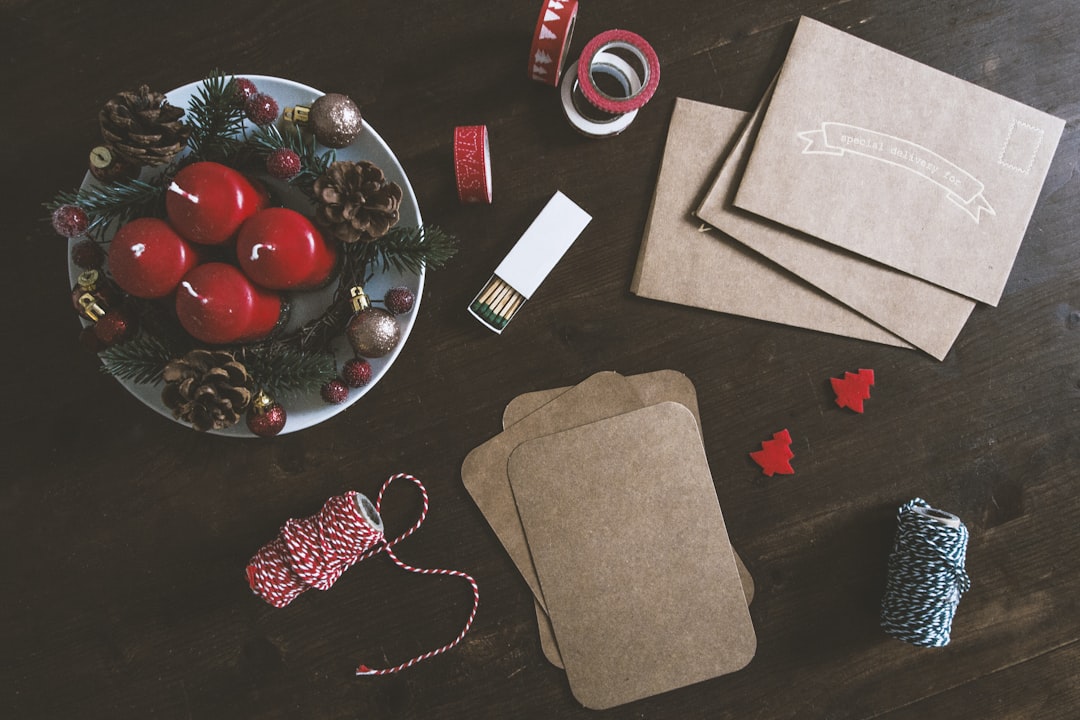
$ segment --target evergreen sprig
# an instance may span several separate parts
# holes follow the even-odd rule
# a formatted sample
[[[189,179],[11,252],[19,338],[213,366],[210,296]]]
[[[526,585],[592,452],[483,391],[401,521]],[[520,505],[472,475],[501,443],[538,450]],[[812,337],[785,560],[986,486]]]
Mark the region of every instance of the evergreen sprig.
[[[187,108],[188,122],[193,128],[188,141],[191,152],[185,159],[185,163],[200,160],[223,161],[231,157],[242,147],[245,116],[245,110],[234,78],[215,69],[200,85],[196,93],[191,99]]]
[[[79,190],[59,192],[52,201],[45,203],[44,207],[50,212],[63,205],[77,205],[87,212],[90,222],[87,233],[97,236],[113,223],[122,224],[135,217],[148,216],[160,216],[164,214],[164,186],[159,182],[146,182],[137,179],[117,182],[109,185],[89,185]]]
[[[143,332],[131,340],[111,347],[100,353],[102,371],[123,380],[128,380],[138,383],[151,383],[156,384],[161,381],[161,374],[166,364],[176,356],[173,350],[160,341],[156,336]]]
[[[233,351],[238,361],[242,363],[258,386],[277,397],[318,390],[323,384],[335,378],[337,374],[335,357],[327,352],[307,352],[282,344],[272,344],[265,347],[243,346]]]
[[[366,268],[378,268],[381,273],[391,268],[399,272],[418,274],[425,265],[434,268],[442,266],[457,253],[456,239],[436,226],[394,227],[388,234],[374,242],[366,243],[359,243],[360,260]]]

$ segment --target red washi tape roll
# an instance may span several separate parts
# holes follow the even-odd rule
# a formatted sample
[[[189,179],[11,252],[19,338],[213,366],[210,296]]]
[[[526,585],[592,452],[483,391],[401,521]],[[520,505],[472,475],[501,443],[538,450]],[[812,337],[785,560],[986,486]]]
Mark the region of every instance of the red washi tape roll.
[[[491,169],[488,135],[486,125],[456,127],[454,133],[454,165],[459,198],[462,203],[481,203],[492,204],[492,192]]]
[[[582,94],[589,103],[598,109],[611,114],[624,114],[641,108],[650,100],[658,87],[660,76],[660,69],[658,56],[650,44],[637,34],[629,31],[616,29],[603,32],[589,41],[578,60],[577,71]],[[640,62],[642,69],[642,85],[639,91],[627,97],[614,97],[603,92],[597,85],[591,68],[598,53],[624,50]]]
[[[602,138],[616,135],[628,128],[638,114],[637,110],[622,114],[611,114],[598,110],[586,101],[581,94],[581,84],[578,80],[578,70],[576,64],[571,64],[564,75],[561,87],[561,97],[564,114],[573,128],[583,135],[593,138]],[[638,93],[643,86],[637,71],[627,62],[615,54],[608,52],[597,53],[591,66],[591,71],[594,75],[606,75],[619,86],[619,90],[625,98]]]
[[[534,34],[528,64],[529,78],[557,88],[564,66],[578,12],[578,0],[544,0]]]

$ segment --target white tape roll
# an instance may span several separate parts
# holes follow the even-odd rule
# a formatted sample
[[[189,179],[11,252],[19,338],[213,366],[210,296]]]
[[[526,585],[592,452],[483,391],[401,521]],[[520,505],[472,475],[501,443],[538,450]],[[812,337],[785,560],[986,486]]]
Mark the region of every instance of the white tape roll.
[[[633,122],[638,112],[637,110],[622,114],[613,115],[597,109],[588,103],[581,92],[578,77],[577,63],[571,63],[566,69],[560,88],[564,114],[574,129],[586,136],[596,138],[608,137],[621,133]],[[608,52],[598,52],[595,57],[591,66],[593,74],[607,75],[619,84],[626,97],[630,97],[640,92],[643,85],[642,79],[632,66],[616,54]]]

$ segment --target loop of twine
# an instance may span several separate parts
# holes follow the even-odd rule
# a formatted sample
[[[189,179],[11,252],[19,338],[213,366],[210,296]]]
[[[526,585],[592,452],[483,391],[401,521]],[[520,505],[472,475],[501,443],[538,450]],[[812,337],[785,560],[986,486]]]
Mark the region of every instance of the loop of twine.
[[[447,651],[460,643],[471,627],[478,608],[479,594],[477,583],[469,574],[454,570],[417,568],[400,560],[392,548],[418,530],[426,518],[429,507],[428,493],[419,479],[403,472],[390,477],[383,485],[374,504],[376,511],[381,514],[383,500],[387,490],[396,479],[408,479],[418,488],[422,499],[422,508],[416,523],[392,540],[387,540],[382,530],[373,526],[360,511],[356,491],[329,498],[316,516],[288,520],[277,537],[258,551],[247,566],[248,581],[252,590],[270,604],[279,608],[285,607],[310,587],[327,591],[348,568],[383,551],[399,568],[412,573],[458,577],[469,583],[473,593],[473,607],[461,632],[449,643],[391,668],[373,669],[361,663],[357,670],[357,675],[381,675],[392,674]]]
[[[881,610],[881,625],[888,634],[903,641],[922,647],[942,647],[950,642],[951,627],[961,596],[970,589],[970,580],[965,569],[966,550],[969,536],[967,528],[961,522],[954,527],[917,512],[916,508],[933,510],[927,502],[916,497],[899,508],[897,515],[897,529],[893,549],[888,561],[888,578]]]

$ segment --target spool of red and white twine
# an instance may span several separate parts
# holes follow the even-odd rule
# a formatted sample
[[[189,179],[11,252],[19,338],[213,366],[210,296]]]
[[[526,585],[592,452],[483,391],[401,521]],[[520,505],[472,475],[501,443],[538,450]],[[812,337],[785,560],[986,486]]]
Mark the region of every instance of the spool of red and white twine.
[[[375,670],[361,663],[356,675],[385,675],[398,672],[451,649],[461,642],[471,627],[480,602],[477,582],[469,574],[454,570],[417,568],[401,561],[392,548],[417,530],[425,520],[429,507],[428,493],[419,479],[403,472],[390,477],[383,485],[374,504],[363,495],[354,491],[330,498],[316,515],[301,519],[288,519],[276,538],[258,551],[246,567],[250,588],[272,606],[283,608],[309,588],[328,590],[350,566],[384,551],[396,565],[406,571],[421,574],[460,577],[468,582],[473,592],[473,607],[461,632],[450,643],[392,667]],[[418,520],[408,529],[393,540],[386,540],[381,515],[382,501],[387,490],[394,481],[402,478],[410,480],[418,489],[422,498],[422,509]]]

